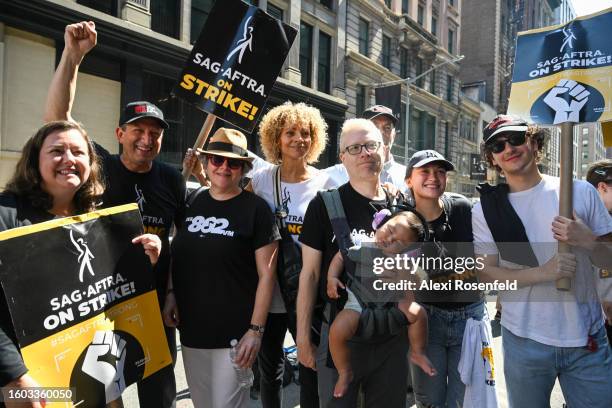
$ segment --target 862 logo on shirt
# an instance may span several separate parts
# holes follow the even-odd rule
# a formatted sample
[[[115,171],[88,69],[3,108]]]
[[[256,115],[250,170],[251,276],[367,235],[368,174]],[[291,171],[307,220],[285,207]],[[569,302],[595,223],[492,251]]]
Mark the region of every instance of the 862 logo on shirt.
[[[191,221],[191,222],[188,227],[188,231],[190,232],[206,234],[215,234],[227,236],[232,237],[234,236],[234,231],[229,231],[225,229],[229,226],[229,221],[225,218],[217,218],[213,216],[211,217],[195,216],[190,220],[188,217],[187,221]]]

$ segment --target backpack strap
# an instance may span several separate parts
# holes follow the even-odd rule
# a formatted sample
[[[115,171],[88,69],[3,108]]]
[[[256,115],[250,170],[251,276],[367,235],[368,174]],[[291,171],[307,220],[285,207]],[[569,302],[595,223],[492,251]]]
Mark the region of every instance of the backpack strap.
[[[353,262],[347,257],[347,250],[354,245],[350,232],[350,228],[344,211],[339,192],[337,189],[332,189],[319,192],[323,200],[331,223],[332,229],[336,238],[339,250],[340,250],[345,261]]]
[[[350,233],[350,227],[348,223],[339,192],[336,188],[319,192],[322,198],[326,208],[339,250],[343,258],[347,280],[347,287],[355,293],[352,288],[358,283],[355,274],[356,263],[348,256],[348,249],[355,245]],[[364,306],[356,293],[356,297],[363,309]],[[335,310],[332,310],[331,321],[335,316]],[[358,291],[360,289],[354,288]]]
[[[273,182],[273,194],[275,206],[275,217],[277,220],[278,228],[286,230],[286,226],[285,219],[288,214],[288,209],[284,206],[282,202],[281,189],[281,177],[280,166],[278,166],[274,169]]]
[[[496,186],[492,186],[487,183],[480,183],[477,189],[481,195],[480,199],[481,205],[485,219],[497,246],[501,257],[505,260],[521,265],[533,267],[540,265],[527,236],[525,228],[520,218],[512,206],[508,198],[509,186],[505,183],[501,183]],[[517,241],[527,243],[524,245],[516,245]]]

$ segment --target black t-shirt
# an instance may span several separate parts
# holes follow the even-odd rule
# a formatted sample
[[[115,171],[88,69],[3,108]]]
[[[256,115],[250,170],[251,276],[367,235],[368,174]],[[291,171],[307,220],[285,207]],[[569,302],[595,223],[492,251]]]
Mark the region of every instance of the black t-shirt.
[[[128,170],[121,161],[119,155],[107,155],[101,154],[106,182],[106,189],[103,196],[103,207],[110,207],[134,202],[138,204],[142,216],[145,233],[152,233],[158,235],[162,242],[162,248],[161,255],[155,268],[156,278],[156,287],[161,300],[165,295],[169,267],[170,253],[169,235],[173,223],[178,224],[184,210],[185,190],[185,183],[180,173],[169,165],[154,160],[151,170],[145,173],[138,173]]]
[[[322,252],[322,262],[320,274],[319,291],[322,298],[327,299],[326,290],[327,274],[331,260],[338,251],[338,247],[324,202],[319,194],[310,203],[306,212],[299,241],[312,248]],[[348,182],[338,188],[341,200],[351,232],[351,237],[355,243],[364,239],[371,239],[375,236],[372,226],[372,222],[376,209],[370,204],[372,200],[356,192]],[[386,204],[385,200],[376,203],[382,206]]]
[[[17,378],[26,373],[27,371],[17,347],[17,342],[4,291],[0,289],[0,386],[4,386],[9,382]],[[54,215],[44,210],[32,207],[27,199],[21,199],[11,193],[0,193],[0,232],[24,226],[35,224],[53,219]],[[0,407],[5,405],[0,401]]]
[[[255,254],[256,250],[280,238],[272,213],[265,201],[251,192],[245,191],[230,200],[218,201],[211,197],[208,190],[202,190],[187,206],[182,224],[172,242],[172,270],[174,287],[180,316],[181,343],[189,347],[205,349],[228,348],[232,339],[240,339],[248,329],[252,316],[258,282]]]
[[[444,206],[444,212],[435,220],[430,222],[430,228],[436,241],[442,242],[448,252],[448,256],[470,258],[474,258],[471,216],[472,203],[462,195],[454,193],[445,193],[442,199]],[[483,294],[478,291],[437,291],[433,292],[419,291],[415,295],[417,301],[447,309],[459,308],[480,300]],[[466,282],[477,282],[476,271],[466,271],[461,273],[451,270],[443,271],[429,272],[430,278],[436,281],[445,282],[456,279],[461,279]]]

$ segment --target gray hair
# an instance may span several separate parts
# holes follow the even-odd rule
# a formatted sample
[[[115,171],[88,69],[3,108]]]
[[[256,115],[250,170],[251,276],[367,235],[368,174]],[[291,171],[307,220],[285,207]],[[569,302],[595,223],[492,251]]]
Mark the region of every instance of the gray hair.
[[[382,144],[383,140],[382,134],[373,122],[367,119],[359,118],[354,118],[352,119],[347,119],[343,124],[339,140],[340,151],[343,151],[346,147],[344,142],[346,135],[355,131],[367,131],[368,134],[374,134],[375,138],[379,140]]]

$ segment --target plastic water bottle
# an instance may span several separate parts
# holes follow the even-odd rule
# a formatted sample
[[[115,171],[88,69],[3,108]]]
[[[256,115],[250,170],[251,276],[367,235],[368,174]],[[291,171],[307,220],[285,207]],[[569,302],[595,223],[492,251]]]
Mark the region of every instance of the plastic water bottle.
[[[235,360],[237,353],[236,347],[239,342],[235,339],[230,340],[230,361],[231,361],[236,373],[239,385],[242,388],[249,388],[253,385],[254,377],[253,372],[251,368],[240,368],[236,363],[235,365]]]

